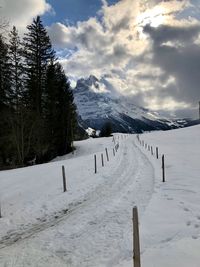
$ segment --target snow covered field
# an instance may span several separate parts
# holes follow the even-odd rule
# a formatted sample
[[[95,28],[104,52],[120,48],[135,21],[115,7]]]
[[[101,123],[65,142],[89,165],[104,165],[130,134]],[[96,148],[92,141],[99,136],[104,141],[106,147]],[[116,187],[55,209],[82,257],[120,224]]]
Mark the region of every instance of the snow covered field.
[[[159,161],[139,144],[135,135],[130,135],[126,138],[120,134],[115,135],[117,142],[119,137],[119,149],[114,158],[113,151],[114,144],[111,138],[90,139],[76,143],[77,149],[73,155],[68,155],[57,159],[50,163],[14,170],[0,172],[0,196],[2,215],[0,222],[0,266],[13,266],[17,267],[36,266],[40,267],[44,266],[101,267],[123,266],[127,267],[132,266],[132,207],[137,205],[139,210],[142,266],[153,267],[198,267],[200,260],[200,168],[199,164],[200,154],[200,126],[164,132],[156,132],[143,134],[139,137],[153,147],[159,146]],[[162,183],[160,155],[165,153],[166,163],[166,183]],[[63,194],[61,166],[65,165],[67,180],[67,192]],[[94,153],[98,156],[98,173],[94,175]],[[101,166],[101,153],[104,153],[104,167]],[[107,162],[105,152],[106,147],[108,148],[109,162]]]

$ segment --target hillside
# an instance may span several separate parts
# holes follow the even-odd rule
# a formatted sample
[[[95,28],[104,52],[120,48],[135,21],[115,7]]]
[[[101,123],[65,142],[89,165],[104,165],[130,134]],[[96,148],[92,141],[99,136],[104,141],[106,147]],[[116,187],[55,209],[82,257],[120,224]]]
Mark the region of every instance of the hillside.
[[[56,159],[51,163],[13,170],[0,172],[0,193],[2,217],[0,221],[0,266],[34,266],[43,267],[47,266],[98,267],[132,266],[132,207],[137,205],[139,210],[142,266],[151,267],[193,266],[198,267],[200,259],[199,253],[200,239],[200,208],[198,204],[200,199],[199,161],[200,153],[199,125],[182,129],[149,133],[140,135],[140,139],[154,147],[159,146],[159,161],[139,144],[135,135],[115,134],[115,143],[119,142],[119,150],[113,156],[114,138],[106,138],[90,139],[75,143],[77,149],[74,154],[70,154]],[[162,183],[160,156],[165,153],[166,165],[166,183]],[[67,192],[63,194],[61,166],[65,166],[67,181]],[[94,154],[97,154],[97,174],[94,174]],[[109,163],[106,159],[105,148],[108,147]],[[101,166],[101,153],[104,154],[104,167]]]

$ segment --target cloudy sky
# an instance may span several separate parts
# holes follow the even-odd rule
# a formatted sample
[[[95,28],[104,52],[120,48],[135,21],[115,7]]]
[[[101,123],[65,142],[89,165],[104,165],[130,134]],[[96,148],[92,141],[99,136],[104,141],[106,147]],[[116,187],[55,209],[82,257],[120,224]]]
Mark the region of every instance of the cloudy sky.
[[[65,70],[72,81],[82,77],[86,77],[92,74],[104,79],[121,94],[127,95],[137,104],[147,108],[172,112],[180,116],[198,116],[197,107],[200,96],[200,0],[194,0],[106,0],[16,0],[0,0],[0,16],[8,19],[11,24],[15,24],[22,33],[35,15],[41,15],[44,23],[48,28],[49,34]]]

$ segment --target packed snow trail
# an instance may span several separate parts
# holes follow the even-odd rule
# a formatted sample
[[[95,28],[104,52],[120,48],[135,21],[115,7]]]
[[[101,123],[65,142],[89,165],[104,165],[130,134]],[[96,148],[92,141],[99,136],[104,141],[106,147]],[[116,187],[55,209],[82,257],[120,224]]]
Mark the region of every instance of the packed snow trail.
[[[101,169],[101,173],[94,175],[94,179],[98,179],[102,175],[105,182],[99,185],[88,193],[83,200],[73,208],[60,216],[49,222],[38,225],[36,229],[33,227],[16,239],[6,240],[0,241],[1,245],[9,246],[0,250],[0,266],[28,266],[55,266],[84,266],[115,266],[123,260],[131,259],[132,255],[132,206],[137,205],[141,216],[152,195],[154,182],[154,174],[152,166],[144,154],[135,146],[133,137],[129,137],[120,144],[120,155],[117,163],[110,168]],[[23,256],[20,255],[23,250]]]

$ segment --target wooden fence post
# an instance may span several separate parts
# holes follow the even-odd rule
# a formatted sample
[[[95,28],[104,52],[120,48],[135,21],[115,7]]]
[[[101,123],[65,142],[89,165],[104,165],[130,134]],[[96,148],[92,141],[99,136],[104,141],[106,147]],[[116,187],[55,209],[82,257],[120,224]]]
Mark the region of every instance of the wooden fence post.
[[[163,154],[162,156],[162,174],[163,182],[165,182],[165,158]]]
[[[115,145],[115,137],[113,135],[113,141]]]
[[[138,211],[136,205],[133,209],[133,219],[132,217],[133,223],[133,266],[136,267],[140,267],[140,247],[139,232],[139,228],[138,215]]]
[[[158,153],[158,147],[156,147],[156,158],[158,159],[159,158]]]
[[[113,154],[115,157],[115,149],[113,147]]]
[[[1,206],[1,202],[0,205],[0,218],[2,218]]]
[[[95,171],[95,175],[97,172],[97,164],[96,155],[94,155],[94,159]]]
[[[151,145],[151,153],[153,156],[153,147]]]
[[[101,155],[102,167],[104,167],[104,164],[103,153]]]
[[[62,166],[62,170],[63,182],[63,192],[66,192],[67,190],[66,185],[66,181],[65,168],[66,167]]]
[[[106,147],[105,149],[107,158],[107,161],[109,161],[108,151]]]

